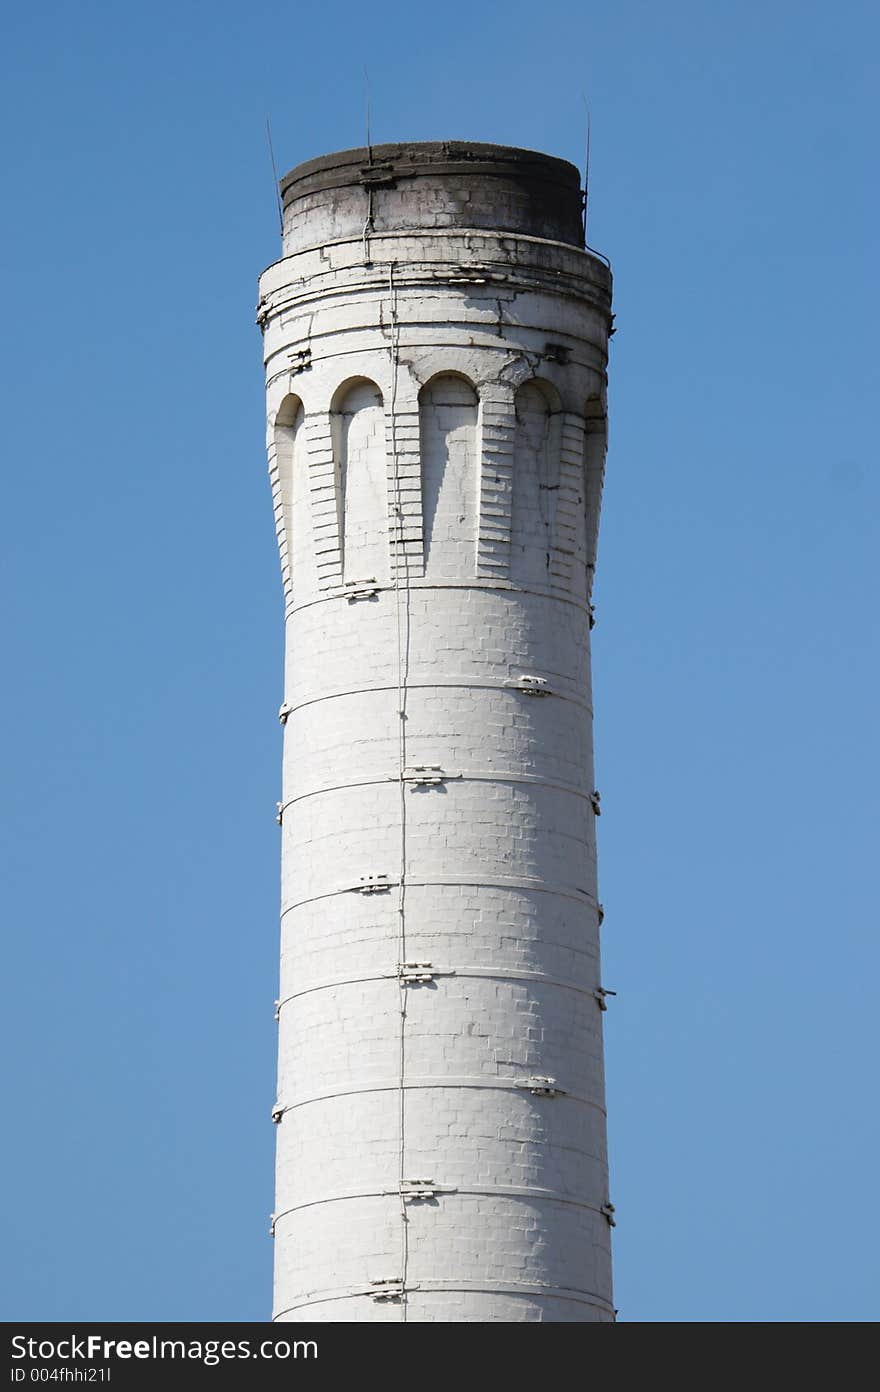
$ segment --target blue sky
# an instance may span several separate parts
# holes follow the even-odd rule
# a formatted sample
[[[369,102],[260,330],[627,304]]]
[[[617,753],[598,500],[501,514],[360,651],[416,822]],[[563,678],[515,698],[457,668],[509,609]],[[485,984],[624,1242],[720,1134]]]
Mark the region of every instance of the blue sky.
[[[277,919],[282,605],[265,463],[256,276],[279,252],[263,117],[270,111],[279,169],[364,139],[364,67],[370,72],[373,140],[463,138],[523,145],[582,161],[585,92],[593,112],[591,242],[613,258],[618,330],[611,353],[611,434],[594,631],[605,983],[619,991],[606,1019],[618,1303],[622,1320],[866,1320],[878,1317],[876,808],[878,804],[876,327],[878,12],[868,3],[701,3],[358,5],[36,3],[6,7],[2,23],[2,225],[3,651],[4,1178],[0,1190],[0,1310],[5,1319],[263,1319],[269,1316]]]

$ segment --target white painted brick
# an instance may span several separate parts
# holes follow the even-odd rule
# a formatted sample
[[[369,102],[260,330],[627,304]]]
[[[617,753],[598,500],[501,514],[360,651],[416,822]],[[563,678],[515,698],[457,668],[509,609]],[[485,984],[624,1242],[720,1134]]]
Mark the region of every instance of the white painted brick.
[[[608,314],[605,271],[573,246],[463,225],[442,188],[420,182],[418,225],[412,232],[372,229],[366,265],[362,235],[347,234],[353,207],[325,192],[285,215],[288,255],[261,279],[267,382],[269,460],[287,613],[282,835],[282,894],[275,1242],[275,1317],[284,1322],[399,1322],[402,1300],[373,1300],[371,1282],[406,1278],[406,1320],[418,1322],[603,1322],[611,1319],[610,1229],[601,1209],[608,1199],[596,869],[588,608],[604,459],[604,401]],[[400,1176],[436,1184],[435,1198],[407,1203],[404,1245]],[[438,786],[401,786],[401,768],[437,764],[445,778]],[[400,986],[399,962],[430,963],[428,982]],[[525,675],[544,679],[551,694],[537,698],[516,686]],[[386,892],[360,894],[360,878],[386,874]],[[383,207],[400,209],[414,195],[404,181]],[[354,601],[344,586],[371,580],[378,592]],[[566,364],[543,356],[548,340],[570,348]],[[553,1078],[560,1095],[540,1096],[528,1083]],[[309,349],[309,363],[291,374],[291,354]],[[478,191],[466,208],[488,219]]]

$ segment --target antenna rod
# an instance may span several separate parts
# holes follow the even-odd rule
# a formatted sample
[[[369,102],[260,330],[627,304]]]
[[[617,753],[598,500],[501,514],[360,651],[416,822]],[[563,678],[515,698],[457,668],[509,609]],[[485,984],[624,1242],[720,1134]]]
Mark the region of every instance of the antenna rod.
[[[591,137],[591,113],[587,105],[586,132],[586,143],[584,189],[583,229],[585,246],[587,241],[587,231],[589,196],[590,151]]]
[[[273,185],[279,220],[279,227],[283,234],[283,212],[279,188],[279,184],[272,140],[269,114],[267,112],[265,120],[268,146],[273,179]]]

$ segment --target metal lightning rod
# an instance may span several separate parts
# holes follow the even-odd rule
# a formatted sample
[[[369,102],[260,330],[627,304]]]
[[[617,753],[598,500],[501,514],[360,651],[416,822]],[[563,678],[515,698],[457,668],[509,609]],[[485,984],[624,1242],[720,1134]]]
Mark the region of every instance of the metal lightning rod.
[[[583,233],[585,246],[587,242],[588,208],[589,202],[589,183],[590,161],[591,129],[591,116],[589,108],[584,97],[586,109],[586,139],[584,185]]]
[[[365,113],[366,135],[366,144],[369,162],[372,166],[371,114],[371,94],[369,72],[365,65],[363,70],[365,89]]]
[[[283,214],[275,159],[271,131],[269,114],[267,112],[265,119],[267,140],[273,179],[273,185],[279,220],[279,226],[283,235]]]

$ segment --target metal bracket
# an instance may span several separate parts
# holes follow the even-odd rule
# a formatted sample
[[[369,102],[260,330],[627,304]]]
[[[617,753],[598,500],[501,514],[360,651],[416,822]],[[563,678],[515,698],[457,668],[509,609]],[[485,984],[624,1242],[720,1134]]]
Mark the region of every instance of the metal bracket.
[[[401,1179],[399,1189],[400,1195],[405,1202],[409,1201],[430,1200],[435,1198],[438,1190],[432,1179]]]
[[[549,361],[563,365],[569,362],[571,351],[569,346],[556,343],[546,342],[544,349],[544,357]]]
[[[468,284],[483,285],[499,278],[490,273],[488,267],[481,263],[475,262],[466,267],[460,267],[456,273],[441,269],[433,271],[433,278],[449,284]]]
[[[269,1229],[268,1229],[270,1237],[275,1238],[275,1230],[276,1216],[274,1212],[269,1215]]]
[[[387,874],[378,874],[380,875],[364,876],[360,877],[359,883],[351,887],[354,891],[364,894],[378,893],[388,891],[391,887],[391,883]]]
[[[596,621],[596,617],[595,608],[593,604],[589,602],[588,608],[589,627],[591,631],[595,627]]]
[[[607,1011],[606,997],[611,996],[616,996],[617,992],[600,986],[594,990],[592,994],[598,1003],[600,1010]]]
[[[600,794],[597,790],[593,790],[589,798],[592,809],[597,817],[601,815],[600,798]]]
[[[278,718],[282,726],[286,725],[288,719],[292,711],[292,707],[287,702],[283,702],[279,707]]]
[[[261,297],[256,307],[255,314],[255,322],[262,331],[271,311],[270,301],[265,297]]]
[[[435,979],[431,962],[405,962],[398,965],[397,974],[400,981],[405,984],[418,984],[431,982]]]
[[[375,598],[379,591],[379,586],[374,576],[359,582],[346,582],[344,589],[345,596],[349,603],[362,600]]]
[[[276,814],[275,819],[278,825],[281,826],[283,821],[283,803],[279,801],[276,804]]]
[[[601,1208],[601,1212],[606,1219],[610,1227],[616,1227],[616,1221],[614,1215],[616,1211],[614,1205],[609,1201],[604,1202]]]
[[[532,1076],[527,1078],[517,1080],[517,1086],[527,1089],[534,1095],[552,1097],[565,1095],[564,1090],[557,1087],[555,1078],[538,1076]]]
[[[402,1280],[398,1278],[371,1281],[369,1294],[373,1300],[378,1302],[391,1301],[397,1301],[402,1297],[404,1289]]]
[[[597,918],[598,926],[601,926],[604,921],[605,915],[604,907],[601,902],[597,902],[596,908],[597,910]]]
[[[288,356],[289,364],[289,369],[291,373],[297,373],[311,367],[311,348],[308,344],[305,348],[292,351]]]
[[[407,782],[416,787],[436,786],[441,785],[451,776],[442,771],[441,765],[429,764],[411,766],[403,770],[401,776],[402,781]]]
[[[508,686],[533,696],[542,697],[552,694],[547,679],[536,675],[525,674],[504,684]]]
[[[272,1003],[274,1008],[273,1017],[275,1022],[280,1022],[280,1011],[282,1002],[280,1000],[276,1000]]]
[[[396,187],[396,179],[394,173],[393,165],[389,164],[379,165],[371,165],[361,168],[359,181],[363,187],[370,189],[380,187]]]
[[[281,1102],[276,1102],[273,1106],[271,1112],[271,1119],[274,1124],[279,1124],[287,1108]]]

